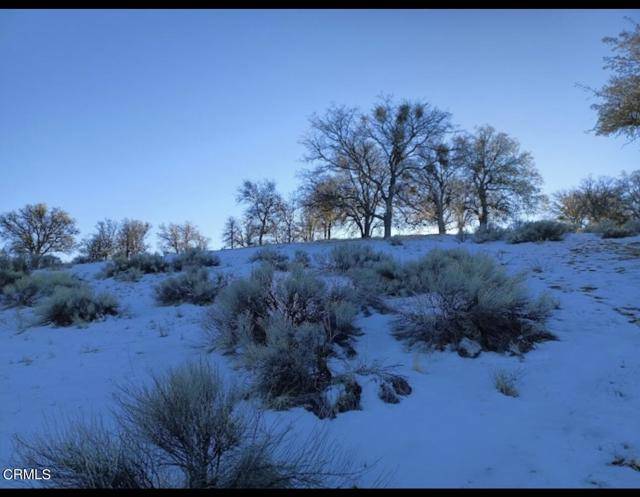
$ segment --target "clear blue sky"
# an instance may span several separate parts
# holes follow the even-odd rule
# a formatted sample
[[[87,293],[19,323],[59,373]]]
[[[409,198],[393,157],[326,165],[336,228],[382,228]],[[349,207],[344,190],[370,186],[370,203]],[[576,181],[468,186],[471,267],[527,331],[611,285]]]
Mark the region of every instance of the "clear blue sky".
[[[298,142],[310,115],[334,102],[368,107],[381,92],[403,98],[424,99],[452,113],[456,124],[468,130],[485,122],[518,138],[525,149],[531,151],[544,178],[547,193],[572,185],[588,174],[612,174],[640,167],[640,145],[586,133],[596,122],[589,95],[575,86],[576,81],[597,86],[606,80],[601,58],[609,53],[600,40],[629,26],[623,17],[640,18],[640,11],[461,10],[269,11],[0,11],[0,213],[37,201],[65,208],[76,218],[85,236],[98,219],[132,217],[151,222],[156,227],[162,222],[192,220],[218,245],[225,217],[240,212],[234,193],[243,178],[273,178],[285,194],[295,188],[303,150]]]

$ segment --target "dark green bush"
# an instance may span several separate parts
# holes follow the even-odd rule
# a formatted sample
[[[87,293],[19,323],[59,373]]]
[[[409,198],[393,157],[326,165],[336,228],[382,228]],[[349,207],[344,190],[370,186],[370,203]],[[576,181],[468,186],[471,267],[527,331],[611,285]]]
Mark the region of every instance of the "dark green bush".
[[[272,266],[267,264],[254,269],[250,277],[233,281],[220,292],[214,306],[208,314],[209,328],[213,335],[212,339],[224,348],[235,348],[241,341],[246,340],[257,343],[264,343],[268,337],[265,328],[266,321],[271,314],[278,312],[295,325],[305,323],[322,324],[328,336],[346,344],[356,331],[353,321],[357,313],[357,306],[348,292],[335,288],[328,289],[324,282],[299,267],[285,277],[276,280]]]
[[[164,257],[159,254],[151,254],[141,253],[128,258],[121,256],[114,257],[114,259],[106,264],[102,274],[104,278],[114,277],[118,278],[121,274],[133,269],[142,274],[153,274],[166,272],[171,269],[171,265],[166,261]],[[124,276],[125,280],[130,280],[130,276]]]
[[[559,241],[563,239],[565,234],[572,230],[570,226],[564,223],[550,220],[540,220],[542,221],[527,222],[520,225],[513,229],[507,237],[507,241],[514,244],[528,242]]]
[[[22,276],[11,284],[5,286],[2,291],[5,300],[9,305],[18,306],[29,306],[34,304],[37,299],[51,295],[56,289],[61,287],[68,288],[78,287],[82,284],[80,280],[68,273],[56,271],[48,271],[46,272],[37,272]]]
[[[286,271],[288,268],[288,263],[287,265],[289,259],[287,255],[281,253],[274,249],[268,247],[260,249],[248,259],[252,262],[262,262],[270,264],[277,270],[282,271]]]
[[[2,290],[5,286],[13,284],[13,283],[26,275],[26,273],[18,271],[15,271],[11,269],[0,269],[0,290]]]
[[[473,241],[476,243],[483,243],[502,240],[508,235],[509,231],[503,228],[492,224],[488,224],[487,226],[479,226],[473,234]]]
[[[640,234],[640,221],[629,221],[622,225],[616,225],[612,224],[602,227],[601,228],[601,234],[602,238],[621,238],[635,236]]]
[[[544,324],[554,305],[547,296],[534,300],[530,298],[521,276],[512,277],[490,257],[484,254],[471,254],[463,250],[444,250],[434,249],[418,264],[422,269],[419,283],[425,291],[410,309],[403,311],[395,326],[395,335],[412,345],[420,343],[441,349],[449,345],[457,346],[463,338],[474,340],[485,350],[500,352],[508,351],[523,352],[530,350],[537,341],[552,339],[553,335],[544,329]]]
[[[210,277],[207,269],[203,268],[198,269],[191,267],[186,273],[178,276],[168,278],[161,282],[156,288],[156,298],[159,303],[163,305],[176,305],[184,303],[189,303],[197,305],[206,305],[212,303],[220,290],[226,283],[226,279],[221,274],[216,274],[213,281]]]
[[[208,251],[196,249],[190,249],[182,253],[175,255],[171,261],[171,264],[174,270],[181,271],[184,269],[203,267],[212,267],[220,265],[220,258],[216,255]]]
[[[390,256],[381,252],[376,252],[367,245],[352,243],[342,243],[333,248],[329,255],[329,266],[333,269],[340,272],[348,272],[349,270],[361,268],[370,268],[382,262],[392,260]]]
[[[294,405],[302,405],[320,416],[332,415],[332,408],[326,404],[323,392],[331,383],[332,375],[328,365],[329,358],[340,351],[350,355],[356,354],[352,344],[353,338],[359,332],[354,323],[358,310],[349,291],[342,287],[328,287],[324,282],[297,266],[289,275],[276,279],[272,265],[266,264],[254,270],[249,278],[234,281],[221,291],[208,314],[206,325],[210,345],[239,353],[243,365],[253,372],[257,391],[270,405],[285,408]]]
[[[311,260],[309,255],[306,251],[302,250],[296,250],[294,254],[294,258],[292,262],[306,268],[310,266]]]
[[[36,310],[42,324],[53,324],[59,326],[68,326],[93,321],[112,315],[118,315],[118,303],[110,294],[95,294],[87,285],[73,288],[59,287],[55,288],[54,292],[39,305]]]

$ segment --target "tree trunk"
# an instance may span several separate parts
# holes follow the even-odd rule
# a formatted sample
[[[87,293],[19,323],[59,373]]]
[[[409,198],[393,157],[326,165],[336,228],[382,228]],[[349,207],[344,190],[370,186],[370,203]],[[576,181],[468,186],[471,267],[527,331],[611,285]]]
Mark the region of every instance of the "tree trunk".
[[[479,197],[481,206],[479,218],[479,223],[481,228],[487,228],[489,219],[488,212],[487,200],[485,194],[481,194]]]
[[[438,206],[436,216],[437,214],[438,233],[442,235],[442,234],[446,234],[446,225],[444,219],[444,213],[442,208],[439,207]]]
[[[385,212],[383,217],[384,229],[384,238],[387,239],[391,237],[391,233],[393,214],[393,202],[391,194],[385,203]]]
[[[369,239],[371,236],[371,220],[367,217],[365,217],[364,222],[364,228],[362,232],[362,238],[365,239]]]

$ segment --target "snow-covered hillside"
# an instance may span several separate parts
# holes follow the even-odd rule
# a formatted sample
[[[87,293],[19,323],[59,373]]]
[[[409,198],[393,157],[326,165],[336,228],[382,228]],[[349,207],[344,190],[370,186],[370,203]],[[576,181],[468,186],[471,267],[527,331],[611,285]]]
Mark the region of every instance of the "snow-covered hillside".
[[[524,271],[533,294],[548,290],[559,304],[547,326],[559,339],[540,343],[522,358],[485,352],[475,359],[463,358],[454,352],[416,353],[390,334],[391,314],[360,315],[357,322],[364,334],[357,338],[355,362],[374,362],[397,366],[414,390],[398,404],[386,404],[378,398],[371,379],[363,378],[362,410],[345,412],[332,419],[322,420],[301,408],[272,414],[292,422],[301,434],[321,425],[364,463],[379,462],[363,477],[365,487],[383,474],[386,487],[639,487],[640,473],[628,466],[610,464],[615,460],[640,460],[640,237],[606,241],[592,234],[570,234],[561,242],[510,244],[499,242],[461,244],[470,251],[492,253],[512,273]],[[94,289],[108,291],[118,299],[126,314],[79,327],[34,326],[30,308],[0,310],[0,467],[11,467],[13,434],[27,435],[41,430],[44,420],[80,414],[108,414],[116,387],[124,382],[145,381],[151,371],[161,372],[190,358],[205,357],[235,379],[242,374],[227,356],[202,349],[202,307],[192,305],[158,306],[153,299],[153,287],[168,275],[146,275],[137,283],[95,278],[103,263],[78,265],[68,269],[87,281]],[[435,247],[452,248],[461,246],[453,236],[408,237],[398,246],[378,239],[365,242],[401,260],[415,259]],[[253,264],[249,260],[255,248],[218,251],[222,264],[209,270],[237,277],[248,274]],[[491,376],[498,368],[517,373],[519,396],[514,398],[498,393]],[[299,248],[313,256],[330,250],[338,241],[276,247],[291,256]],[[18,483],[0,479],[0,486],[14,486]]]

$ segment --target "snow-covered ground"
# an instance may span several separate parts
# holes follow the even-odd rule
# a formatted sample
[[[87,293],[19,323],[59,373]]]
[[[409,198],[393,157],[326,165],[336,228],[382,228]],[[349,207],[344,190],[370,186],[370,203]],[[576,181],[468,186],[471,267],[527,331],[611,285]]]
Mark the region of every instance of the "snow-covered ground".
[[[408,350],[389,333],[392,316],[375,314],[358,319],[364,333],[357,341],[358,361],[397,364],[414,390],[398,404],[384,404],[376,395],[375,386],[363,378],[363,410],[344,413],[331,420],[321,420],[301,408],[276,415],[292,422],[301,433],[320,426],[364,463],[378,462],[362,481],[365,486],[383,473],[386,487],[640,487],[640,473],[629,467],[612,465],[614,458],[640,459],[640,237],[605,241],[592,234],[573,234],[561,242],[512,245],[501,242],[461,244],[469,250],[490,252],[512,272],[525,271],[533,294],[548,290],[561,305],[549,322],[549,328],[560,340],[541,343],[522,359],[487,352],[474,359],[462,358],[453,352],[416,353]],[[81,413],[108,415],[117,385],[145,380],[151,371],[161,372],[190,358],[205,357],[230,376],[239,375],[228,358],[202,349],[201,306],[160,307],[153,300],[153,287],[167,275],[146,275],[138,284],[93,278],[102,264],[84,264],[69,268],[97,290],[105,290],[117,297],[127,314],[83,327],[58,328],[31,324],[32,310],[0,309],[0,468],[10,467],[13,434],[27,435],[42,428],[43,421]],[[366,242],[403,260],[417,258],[435,247],[460,247],[454,237],[429,236],[405,239],[400,247],[378,239]],[[252,264],[248,260],[255,249],[219,251],[222,264],[211,272],[223,271],[237,277],[248,273]],[[512,399],[497,392],[491,376],[499,368],[518,372],[520,396]],[[332,242],[277,247],[291,255],[298,247],[314,254],[330,250]],[[17,483],[0,479],[0,486],[13,486]]]

